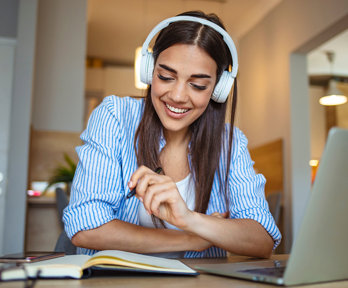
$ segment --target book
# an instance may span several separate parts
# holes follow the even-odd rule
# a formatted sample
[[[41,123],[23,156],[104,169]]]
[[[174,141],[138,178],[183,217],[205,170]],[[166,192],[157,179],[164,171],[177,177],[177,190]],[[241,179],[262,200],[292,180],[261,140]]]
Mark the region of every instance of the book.
[[[94,271],[122,272],[160,273],[182,275],[198,275],[199,273],[178,260],[151,256],[116,250],[103,250],[91,256],[87,255],[68,255],[53,259],[32,263],[28,263],[22,264],[22,267],[12,267],[8,269],[0,269],[0,281],[19,280],[27,278],[69,278],[80,279],[84,277],[93,276]]]

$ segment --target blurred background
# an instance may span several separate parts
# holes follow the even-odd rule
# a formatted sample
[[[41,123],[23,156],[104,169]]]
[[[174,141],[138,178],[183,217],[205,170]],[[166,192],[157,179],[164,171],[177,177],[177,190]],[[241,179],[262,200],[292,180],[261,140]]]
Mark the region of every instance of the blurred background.
[[[239,58],[237,124],[249,139],[249,148],[257,170],[267,177],[266,196],[270,199],[275,196],[274,216],[283,234],[283,241],[277,252],[289,252],[303,216],[329,129],[334,126],[348,128],[348,104],[343,101],[324,105],[319,103],[322,97],[332,95],[348,96],[348,0],[145,0],[0,0],[0,254],[14,252],[52,250],[63,226],[57,213],[56,188],[61,188],[67,193],[77,160],[75,147],[82,144],[79,136],[85,127],[91,111],[108,95],[144,97],[144,90],[136,88],[134,76],[135,52],[155,25],[162,20],[188,10],[201,10],[208,13],[216,13],[222,20],[236,44]],[[55,184],[46,189],[49,182]]]

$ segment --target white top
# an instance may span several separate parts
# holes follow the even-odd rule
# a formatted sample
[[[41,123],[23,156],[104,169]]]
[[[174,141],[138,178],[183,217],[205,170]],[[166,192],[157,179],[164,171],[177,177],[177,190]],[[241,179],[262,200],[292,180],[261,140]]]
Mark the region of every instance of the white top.
[[[190,210],[194,210],[195,202],[195,189],[194,184],[191,172],[187,177],[180,181],[176,183],[176,185],[181,196]],[[157,228],[153,223],[152,218],[146,211],[142,202],[138,207],[139,225],[144,227],[153,228]],[[183,258],[185,251],[181,252],[156,253],[150,255],[152,255],[169,258]],[[175,226],[168,223],[169,222],[164,222],[167,229],[172,229],[181,230]]]

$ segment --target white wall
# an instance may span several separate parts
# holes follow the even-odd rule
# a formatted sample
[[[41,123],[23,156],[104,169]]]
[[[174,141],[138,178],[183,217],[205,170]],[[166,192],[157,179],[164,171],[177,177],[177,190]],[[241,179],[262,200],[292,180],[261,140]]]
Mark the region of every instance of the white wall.
[[[86,0],[71,1],[33,0],[20,0],[18,16],[17,43],[15,57],[10,119],[7,179],[7,190],[5,202],[4,231],[0,236],[3,240],[3,253],[18,252],[24,250],[24,242],[26,207],[26,195],[27,183],[31,113],[37,129],[51,130],[82,131],[84,100],[84,84],[86,29]],[[44,34],[36,37],[37,31]],[[38,17],[41,26],[37,27]],[[38,15],[38,10],[40,6],[40,18]],[[35,53],[37,61],[34,63]],[[36,74],[34,76],[34,66]],[[33,83],[35,78],[35,88]],[[32,111],[32,102],[34,106]]]
[[[319,103],[319,99],[324,95],[324,88],[320,86],[310,86],[309,94],[310,104],[310,115],[311,123],[310,125],[311,129],[310,134],[311,132],[310,140],[311,138],[311,159],[320,160],[326,141],[326,120],[325,107]]]
[[[290,141],[287,149],[285,149],[286,157],[288,156],[290,167],[287,171],[288,186],[284,188],[291,188],[285,191],[285,196],[286,204],[292,203],[286,207],[287,209],[286,219],[292,221],[292,227],[287,224],[288,233],[292,232],[293,239],[295,238],[307,206],[310,197],[311,181],[311,173],[309,164],[310,156],[310,116],[309,114],[310,108],[308,80],[306,54],[290,53],[290,69],[289,73],[290,83],[290,93],[289,97],[290,103]],[[291,190],[291,196],[289,192]]]
[[[12,97],[13,72],[14,64],[16,41],[13,39],[0,37],[0,255],[3,254],[3,241],[5,217],[5,204],[7,188],[7,176],[8,154],[9,146],[10,124],[11,101]]]
[[[290,1],[283,1],[252,30],[239,40],[240,79],[239,110],[240,126],[249,138],[250,147],[254,147],[279,138],[284,139],[285,200],[284,198],[287,241],[285,246],[289,250],[291,243],[292,223],[291,207],[299,204],[298,201],[304,201],[310,191],[306,191],[310,184],[310,171],[306,167],[310,156],[309,110],[308,95],[305,90],[298,98],[303,97],[306,109],[305,113],[296,107],[291,112],[290,107],[295,104],[290,98],[290,72],[291,68],[290,61],[290,55],[344,16],[348,13],[347,0],[335,0],[331,1],[321,0],[294,0]],[[304,190],[295,193],[304,193],[304,197],[293,197],[294,176],[291,169],[295,167],[291,152],[302,146],[306,156],[294,154],[303,170],[298,172],[309,176],[305,183],[300,182],[305,185]],[[294,227],[296,231],[300,221],[300,217],[295,219]],[[303,211],[294,210],[294,215],[302,215]],[[297,123],[302,123],[301,127],[291,127]],[[298,135],[306,135],[304,139],[297,139]],[[296,148],[291,146],[291,143],[295,143]],[[295,88],[291,93],[297,93]]]
[[[11,253],[23,251],[24,247],[25,218],[26,214],[26,194],[28,167],[28,158],[30,126],[30,118],[34,61],[33,62],[35,45],[37,6],[37,0],[20,0],[18,16],[18,25],[15,56],[13,70],[13,89],[11,101],[10,125],[8,150],[7,189],[5,207],[3,243],[3,253]]]
[[[13,75],[15,52],[17,31],[17,27],[19,4],[19,0],[1,0],[0,3],[0,255],[3,254],[3,248],[6,199],[8,178],[8,170],[7,172],[8,161],[10,126],[10,119],[13,79]]]
[[[86,14],[87,4],[86,0],[62,0],[58,1],[54,0],[39,0],[38,23],[36,49],[34,95],[32,119],[33,128],[37,130],[50,130],[76,132],[82,131],[83,125],[84,101],[84,84],[85,66],[86,36],[87,31],[86,18]]]

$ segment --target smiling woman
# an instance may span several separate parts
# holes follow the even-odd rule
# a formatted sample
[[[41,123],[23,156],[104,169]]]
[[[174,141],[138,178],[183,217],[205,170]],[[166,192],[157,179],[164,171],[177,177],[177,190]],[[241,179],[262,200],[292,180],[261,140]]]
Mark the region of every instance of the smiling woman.
[[[113,96],[107,97],[92,114],[87,127],[81,137],[86,144],[76,149],[80,159],[72,186],[70,203],[64,214],[65,229],[75,245],[80,247],[78,252],[92,254],[97,250],[115,249],[141,253],[160,253],[165,257],[224,257],[227,251],[238,254],[262,257],[268,257],[280,241],[281,236],[267,205],[264,194],[265,177],[255,173],[247,147],[247,139],[239,129],[233,126],[237,97],[237,84],[235,80],[238,68],[237,54],[233,42],[216,15],[193,11],[163,21],[152,30],[143,46],[141,68],[141,80],[149,85],[146,99],[141,101]],[[155,42],[152,53],[146,49],[156,32],[160,32]],[[227,103],[232,103],[229,124],[225,124]],[[226,101],[233,86],[233,101]],[[161,167],[162,174],[154,172],[157,167]],[[135,192],[135,197],[128,196],[131,191]]]

